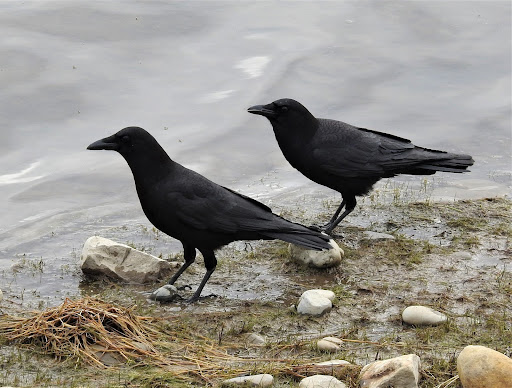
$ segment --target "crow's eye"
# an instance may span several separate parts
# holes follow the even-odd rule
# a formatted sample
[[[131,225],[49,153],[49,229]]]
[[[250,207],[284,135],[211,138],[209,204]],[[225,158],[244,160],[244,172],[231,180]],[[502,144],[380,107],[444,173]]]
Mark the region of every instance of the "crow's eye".
[[[288,107],[283,105],[284,106],[280,106],[280,110],[281,112],[285,112],[288,111]]]
[[[130,141],[130,137],[127,135],[126,135],[121,138],[122,142],[127,143]]]

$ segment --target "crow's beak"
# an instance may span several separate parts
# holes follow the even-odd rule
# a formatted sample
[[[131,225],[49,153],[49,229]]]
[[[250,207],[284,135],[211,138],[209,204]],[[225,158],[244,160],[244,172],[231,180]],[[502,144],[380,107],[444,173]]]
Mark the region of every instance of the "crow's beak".
[[[114,135],[94,142],[87,147],[88,150],[118,150],[118,145],[115,137]]]
[[[271,103],[267,105],[256,105],[249,108],[248,107],[248,112],[250,113],[264,116],[268,118],[272,118],[277,117],[277,112],[273,111]]]

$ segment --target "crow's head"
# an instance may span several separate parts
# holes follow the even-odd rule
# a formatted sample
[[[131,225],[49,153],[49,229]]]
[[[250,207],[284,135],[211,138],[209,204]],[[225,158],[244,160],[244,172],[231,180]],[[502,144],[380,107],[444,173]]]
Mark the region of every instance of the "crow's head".
[[[288,127],[289,130],[297,130],[297,127],[314,125],[316,120],[312,114],[301,104],[297,101],[289,98],[283,98],[266,105],[256,105],[249,108],[247,112],[267,117],[274,127]]]
[[[97,141],[91,144],[86,148],[89,150],[113,150],[118,152],[123,155],[125,155],[139,150],[142,151],[147,149],[157,141],[145,130],[139,127],[126,127],[115,134]]]

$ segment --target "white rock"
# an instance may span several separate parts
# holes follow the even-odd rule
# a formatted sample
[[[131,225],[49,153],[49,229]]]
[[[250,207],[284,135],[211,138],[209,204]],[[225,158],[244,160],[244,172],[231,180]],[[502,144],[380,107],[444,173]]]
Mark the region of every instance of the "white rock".
[[[310,289],[312,290],[308,290],[304,293],[314,293],[318,294],[318,296],[329,299],[332,302],[335,298],[335,294],[334,292],[330,290],[318,289]]]
[[[335,352],[341,350],[341,345],[338,344],[325,339],[320,339],[322,340],[317,341],[317,346],[318,350],[326,352]]]
[[[487,347],[475,345],[469,345],[462,350],[457,359],[457,369],[461,384],[465,388],[479,388],[483,387],[502,388],[510,388],[512,383],[512,359],[501,353]]]
[[[268,374],[260,374],[256,375],[238,377],[223,381],[222,386],[230,386],[243,385],[245,386],[250,385],[260,387],[269,387],[273,385],[273,381],[274,379],[272,375]]]
[[[167,284],[155,290],[150,296],[150,299],[162,302],[168,302],[172,301],[176,299],[178,294],[177,289],[174,285]]]
[[[344,344],[343,340],[336,337],[327,336],[329,337],[324,337],[323,340],[328,341],[332,343],[336,344],[340,346]]]
[[[323,314],[328,311],[332,308],[332,304],[331,300],[324,296],[316,290],[308,290],[303,293],[300,298],[297,308],[297,312],[301,314],[311,315],[318,316]]]
[[[411,354],[393,358],[374,362],[363,367],[360,373],[360,388],[382,388],[386,387],[403,388],[417,388],[420,375],[419,371],[421,366],[420,359],[416,354]]]
[[[332,366],[347,365],[351,365],[351,363],[345,360],[334,359],[334,360],[325,361],[323,362],[317,363],[314,365],[323,366]]]
[[[333,376],[323,375],[315,375],[302,379],[299,384],[299,388],[346,388],[346,385],[337,379]]]
[[[4,300],[3,299],[3,293],[1,289],[0,290],[0,301]]]
[[[395,238],[394,236],[389,234],[376,232],[370,231],[364,231],[363,234],[363,239],[370,240],[378,241],[381,240],[394,240]]]
[[[309,249],[292,244],[289,245],[289,251],[292,258],[296,262],[316,268],[327,268],[339,265],[344,254],[343,250],[338,245],[332,238],[328,243],[333,247],[329,250],[319,251]]]
[[[246,336],[245,341],[247,344],[258,345],[262,345],[266,343],[265,338],[255,333],[250,333]]]
[[[406,323],[413,325],[437,325],[445,321],[446,321],[447,317],[443,314],[439,312],[428,307],[422,306],[409,306],[403,311],[402,316],[402,320]]]
[[[132,248],[126,245],[117,243],[111,240],[97,236],[92,236],[85,243],[82,251],[81,266],[83,272],[94,275],[104,275],[119,280],[136,283],[142,283],[153,282],[163,278],[170,274],[170,264],[166,261]]]

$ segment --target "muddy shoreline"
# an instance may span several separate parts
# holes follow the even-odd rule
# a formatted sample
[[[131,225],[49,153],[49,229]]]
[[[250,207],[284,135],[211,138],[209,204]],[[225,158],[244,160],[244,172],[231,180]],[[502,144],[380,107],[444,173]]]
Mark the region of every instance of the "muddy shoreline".
[[[286,244],[279,242],[234,243],[219,252],[219,265],[204,294],[214,293],[220,297],[204,299],[193,305],[179,303],[161,304],[146,299],[153,286],[138,286],[86,280],[78,271],[74,277],[79,283],[80,296],[93,296],[126,307],[134,306],[142,314],[161,318],[185,331],[203,336],[215,343],[243,343],[244,334],[254,332],[266,337],[268,346],[258,348],[233,347],[233,352],[257,359],[270,359],[279,348],[279,357],[295,357],[298,363],[342,358],[360,366],[373,361],[410,353],[418,353],[424,366],[420,387],[433,387],[455,375],[455,357],[466,344],[478,344],[488,346],[510,356],[512,309],[511,240],[512,200],[490,199],[444,202],[420,201],[389,204],[368,201],[360,207],[357,216],[370,222],[368,228],[346,225],[338,229],[344,236],[338,243],[346,252],[341,266],[326,270],[306,268],[291,262]],[[37,349],[22,349],[4,342],[0,349],[1,364],[0,383],[7,385],[16,383],[20,386],[160,386],[157,370],[151,372],[152,380],[141,376],[148,371],[135,367],[125,366],[115,372],[107,369],[99,373],[90,367],[81,368],[78,375],[46,355],[38,354]],[[337,295],[332,311],[318,319],[297,315],[293,309],[301,293],[310,288],[332,289]],[[429,305],[450,317],[446,323],[438,327],[416,328],[402,324],[400,315],[404,308],[414,304]],[[349,340],[338,354],[325,354],[315,350],[314,339],[330,334]],[[157,231],[139,229],[147,243],[133,245],[165,258],[170,258],[157,250],[166,238]],[[29,310],[20,297],[5,291],[1,309],[3,314],[26,315]],[[28,260],[14,269],[21,276],[37,277],[45,268],[42,262]],[[195,285],[202,276],[204,269],[200,258],[183,277],[180,283]],[[377,241],[363,239],[365,229],[394,235],[395,240]],[[275,387],[292,385],[293,377],[277,375]],[[335,204],[325,202],[320,221],[327,219]],[[254,370],[268,369],[265,363],[254,361]],[[305,211],[297,220],[306,223],[311,220]],[[40,296],[42,308],[52,303]],[[346,383],[351,387],[357,386],[357,381],[349,379]],[[283,350],[283,344],[296,344]],[[99,380],[91,383],[92,374]],[[205,382],[195,381],[200,387]],[[39,296],[31,295],[35,302]]]

